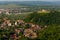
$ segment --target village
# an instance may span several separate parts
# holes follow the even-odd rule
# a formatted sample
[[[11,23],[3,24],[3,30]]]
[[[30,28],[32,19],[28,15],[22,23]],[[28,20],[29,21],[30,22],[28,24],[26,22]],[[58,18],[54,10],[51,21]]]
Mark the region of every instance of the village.
[[[20,14],[25,13],[32,12],[32,10],[31,12],[29,8],[23,8],[17,9],[19,8],[14,9],[10,9],[6,8],[8,9],[0,9],[0,14],[3,14],[1,13],[9,15],[10,14]],[[43,9],[42,9],[37,11],[39,13],[49,13],[51,11]]]
[[[16,14],[20,14],[26,12],[30,11],[29,10],[29,8],[4,8],[6,9],[2,8],[0,10],[0,15],[2,13],[9,14],[13,14],[11,13]]]
[[[44,27],[40,25],[38,25],[31,22],[27,23],[24,20],[14,20],[14,22],[11,22],[11,20],[5,18],[0,19],[1,22],[0,22],[0,33],[4,32],[1,36],[2,36],[2,39],[1,40],[18,40],[23,37],[23,36],[30,39],[34,39],[37,38],[38,36],[37,36],[37,31],[46,29],[47,27],[46,25]],[[10,35],[7,35],[7,33]],[[6,31],[7,33],[5,33]],[[21,34],[23,34],[21,35]],[[24,35],[22,36],[22,35]]]

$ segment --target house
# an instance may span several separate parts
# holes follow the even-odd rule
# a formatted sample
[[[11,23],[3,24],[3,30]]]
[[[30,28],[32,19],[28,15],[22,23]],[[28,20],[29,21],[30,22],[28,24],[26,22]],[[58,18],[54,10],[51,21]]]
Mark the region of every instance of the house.
[[[38,13],[49,13],[51,11],[43,9],[41,10],[39,10]]]

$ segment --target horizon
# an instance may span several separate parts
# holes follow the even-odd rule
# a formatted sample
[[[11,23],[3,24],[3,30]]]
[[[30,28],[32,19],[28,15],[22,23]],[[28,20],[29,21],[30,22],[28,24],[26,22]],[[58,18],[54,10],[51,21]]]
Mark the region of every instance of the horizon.
[[[1,2],[28,2],[26,1],[0,1]],[[60,1],[39,1],[40,2],[60,2]],[[34,1],[37,2],[38,2],[38,1]],[[30,2],[32,2],[31,0]]]
[[[1,1],[9,1],[7,2],[16,1],[39,1],[50,2],[57,2],[58,1],[59,3],[60,0],[0,0]]]

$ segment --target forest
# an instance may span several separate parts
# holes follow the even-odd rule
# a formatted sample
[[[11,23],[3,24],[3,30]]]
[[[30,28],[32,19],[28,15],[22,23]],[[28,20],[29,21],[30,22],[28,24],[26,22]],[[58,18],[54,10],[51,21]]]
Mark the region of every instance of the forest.
[[[60,40],[60,12],[56,11],[51,11],[48,13],[41,13],[35,12],[28,14],[12,14],[8,15],[4,14],[5,13],[0,14],[0,40]]]

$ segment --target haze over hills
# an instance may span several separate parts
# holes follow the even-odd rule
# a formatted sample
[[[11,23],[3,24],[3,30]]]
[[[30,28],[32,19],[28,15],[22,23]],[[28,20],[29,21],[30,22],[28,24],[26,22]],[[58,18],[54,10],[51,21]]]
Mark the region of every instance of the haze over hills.
[[[11,2],[7,1],[0,1],[0,5],[5,4],[3,5],[8,4],[16,4],[27,5],[60,5],[60,1],[55,2],[51,2],[43,1],[9,1]]]

